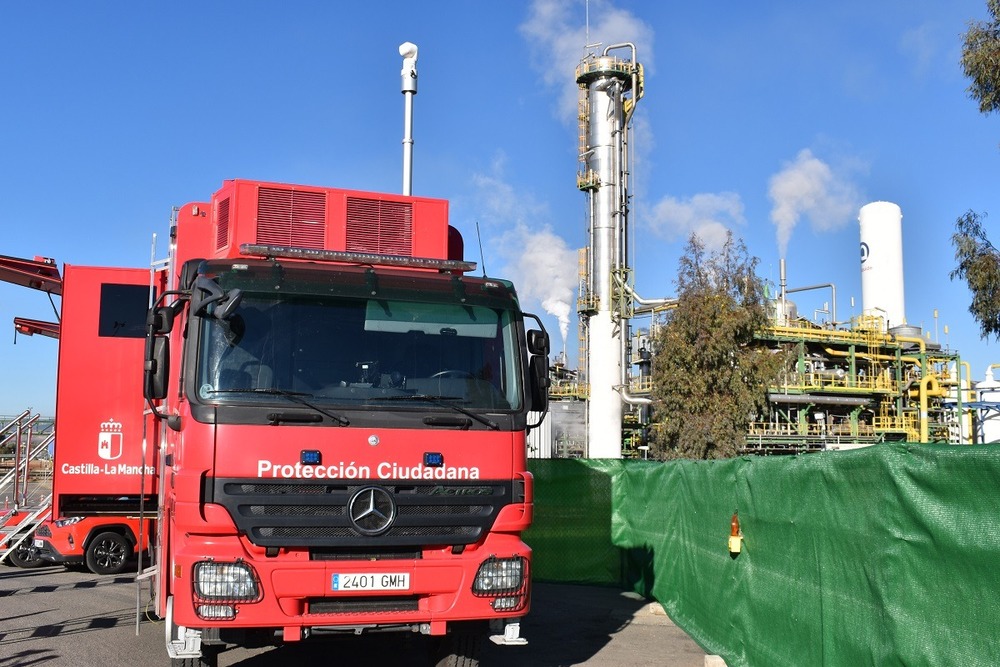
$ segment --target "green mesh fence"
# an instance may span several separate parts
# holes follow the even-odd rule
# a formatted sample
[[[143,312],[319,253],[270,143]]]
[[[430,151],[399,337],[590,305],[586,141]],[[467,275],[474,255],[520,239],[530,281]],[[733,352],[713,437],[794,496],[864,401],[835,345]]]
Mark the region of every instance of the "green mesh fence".
[[[534,462],[536,524],[527,540],[535,550],[535,575],[541,579],[615,584],[652,591],[676,623],[709,652],[723,656],[730,667],[825,665],[1000,665],[999,602],[1000,585],[1000,446],[881,445],[860,450],[797,456],[654,464],[638,461]],[[731,514],[738,510],[744,537],[742,554],[731,559],[727,546]],[[583,496],[611,485],[610,541],[621,549],[610,548],[600,532],[607,500]],[[589,526],[575,530],[565,524],[576,521]],[[575,489],[571,477],[587,483]],[[548,502],[555,502],[559,510],[548,511]]]
[[[534,514],[532,526],[524,535],[525,542],[532,548],[533,577],[538,580],[603,585],[620,585],[623,579],[622,570],[623,551],[611,543],[612,511],[612,473],[620,471],[619,461],[556,459],[531,459],[528,467],[535,477],[534,492]]]

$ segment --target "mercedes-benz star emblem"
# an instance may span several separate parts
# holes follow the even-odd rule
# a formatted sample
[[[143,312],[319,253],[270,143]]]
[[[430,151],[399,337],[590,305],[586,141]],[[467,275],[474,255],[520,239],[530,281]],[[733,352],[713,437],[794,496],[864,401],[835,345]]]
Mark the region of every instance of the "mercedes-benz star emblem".
[[[360,533],[370,536],[378,535],[385,532],[392,524],[396,516],[396,506],[392,495],[385,489],[375,486],[362,488],[353,495],[348,504],[348,514],[353,525]]]

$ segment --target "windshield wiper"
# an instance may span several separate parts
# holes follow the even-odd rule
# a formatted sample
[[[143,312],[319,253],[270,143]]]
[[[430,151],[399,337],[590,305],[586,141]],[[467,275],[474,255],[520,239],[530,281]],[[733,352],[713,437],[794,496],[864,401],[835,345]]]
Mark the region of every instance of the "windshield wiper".
[[[417,394],[408,394],[385,396],[380,397],[376,400],[383,401],[423,401],[432,403],[447,408],[454,410],[475,420],[493,430],[499,430],[500,426],[495,422],[487,417],[476,413],[453,402],[463,398],[456,396],[450,396],[421,394]]]
[[[312,394],[302,392],[290,391],[277,388],[247,388],[245,389],[212,389],[210,393],[235,393],[254,394],[275,395],[282,396],[311,409],[319,413],[328,417],[340,426],[348,426],[351,422],[344,417],[338,415],[328,411],[308,401],[304,397],[311,397]],[[273,421],[291,421],[285,417]]]

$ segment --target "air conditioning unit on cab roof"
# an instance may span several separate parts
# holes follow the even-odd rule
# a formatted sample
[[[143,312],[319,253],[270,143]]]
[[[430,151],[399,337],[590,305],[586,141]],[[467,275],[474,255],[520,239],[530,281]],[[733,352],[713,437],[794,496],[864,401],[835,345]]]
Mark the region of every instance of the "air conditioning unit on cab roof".
[[[238,258],[243,244],[440,259],[448,259],[449,237],[447,200],[347,190],[230,179],[212,198],[212,220],[216,258]]]

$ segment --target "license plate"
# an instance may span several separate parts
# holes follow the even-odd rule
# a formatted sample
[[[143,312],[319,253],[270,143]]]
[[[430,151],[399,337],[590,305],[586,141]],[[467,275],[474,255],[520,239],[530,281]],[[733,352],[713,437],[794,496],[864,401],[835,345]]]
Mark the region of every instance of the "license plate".
[[[44,546],[44,541],[40,539],[34,539],[33,542],[34,547],[41,548]]]
[[[410,573],[350,573],[344,574],[334,573],[331,580],[331,591],[345,591],[362,590],[373,591],[396,590],[408,590],[410,585]]]

